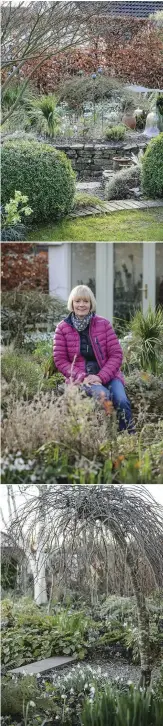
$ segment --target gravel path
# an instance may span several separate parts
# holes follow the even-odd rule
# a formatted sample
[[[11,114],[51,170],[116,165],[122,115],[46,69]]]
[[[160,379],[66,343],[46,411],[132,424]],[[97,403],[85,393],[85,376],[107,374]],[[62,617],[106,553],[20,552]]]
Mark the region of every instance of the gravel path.
[[[101,673],[108,674],[108,680],[112,681],[116,679],[123,679],[124,682],[131,681],[136,685],[138,685],[140,677],[140,666],[130,663],[122,657],[118,655],[113,658],[109,660],[105,660],[99,657],[95,660],[87,661],[80,661],[81,668],[84,670],[84,667],[90,666],[94,670],[101,668]],[[70,665],[68,665],[59,669],[54,669],[47,673],[46,680],[53,680],[54,683],[54,678],[56,675],[56,680],[59,675],[65,675],[70,673],[71,669]],[[152,678],[151,680],[153,684],[159,676],[159,665],[155,665],[152,672]],[[71,668],[75,668],[75,663],[73,663]],[[45,678],[45,672],[44,675]]]

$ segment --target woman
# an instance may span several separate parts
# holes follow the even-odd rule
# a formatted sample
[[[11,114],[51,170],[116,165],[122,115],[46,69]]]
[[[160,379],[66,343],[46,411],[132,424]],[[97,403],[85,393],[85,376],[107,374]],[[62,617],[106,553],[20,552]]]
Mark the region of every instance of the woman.
[[[102,399],[104,403],[111,400],[117,412],[119,421],[119,430],[121,431],[127,428],[130,434],[134,432],[130,403],[125,392],[123,376],[120,369],[122,362],[122,350],[117,337],[109,321],[106,319],[96,314],[96,303],[95,298],[90,288],[85,285],[78,285],[71,292],[68,301],[68,305],[69,315],[62,321],[57,326],[54,338],[54,346],[53,351],[55,364],[57,368],[65,377],[67,382],[72,382],[75,384],[81,384],[87,394]]]

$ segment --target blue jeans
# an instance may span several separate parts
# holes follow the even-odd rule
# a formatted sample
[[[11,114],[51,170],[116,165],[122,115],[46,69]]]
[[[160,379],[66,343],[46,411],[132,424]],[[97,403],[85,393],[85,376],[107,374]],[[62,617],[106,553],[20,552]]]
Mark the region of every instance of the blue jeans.
[[[105,393],[105,399],[112,401],[114,407],[117,411],[118,418],[119,422],[119,431],[127,429],[129,433],[135,433],[135,430],[132,418],[131,406],[126,394],[124,386],[119,379],[112,379],[109,383],[105,385],[99,384],[91,384],[90,386],[84,385],[83,387],[88,395],[97,398],[101,397],[101,393]]]

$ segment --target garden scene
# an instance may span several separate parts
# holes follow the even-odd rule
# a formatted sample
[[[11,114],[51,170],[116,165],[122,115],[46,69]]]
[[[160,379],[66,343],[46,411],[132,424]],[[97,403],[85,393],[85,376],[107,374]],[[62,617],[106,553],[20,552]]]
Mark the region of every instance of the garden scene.
[[[163,39],[163,11],[158,8],[158,12],[141,18],[128,14],[112,15],[112,3],[86,3],[82,4],[69,2],[38,4],[30,2],[27,7],[11,4],[9,18],[7,18],[7,4],[2,4],[2,27],[3,31],[2,56],[2,173],[3,180],[2,199],[2,240],[79,241],[139,240],[146,241],[162,239],[163,202],[163,93],[162,59]],[[21,34],[24,27],[28,28],[26,34]]]
[[[163,630],[162,573],[163,508],[157,492],[163,487],[130,486],[120,485],[96,486],[28,485],[13,485],[2,486],[2,696],[2,726],[46,726],[55,724],[67,726],[122,726],[162,726],[163,711],[162,664]],[[152,496],[150,489],[155,489],[156,495]]]
[[[67,316],[66,303],[59,297],[49,294],[45,264],[46,250],[34,255],[32,263],[31,244],[3,244],[2,257],[2,356],[1,360],[2,382],[2,483],[41,482],[81,484],[131,483],[135,484],[162,483],[163,468],[163,311],[161,300],[154,311],[149,307],[145,316],[138,300],[131,298],[131,305],[127,306],[127,297],[131,293],[120,286],[119,293],[124,303],[124,316],[119,317],[119,304],[118,299],[114,327],[123,349],[123,369],[127,394],[130,400],[135,424],[135,433],[131,435],[126,430],[119,434],[116,413],[111,403],[105,402],[104,409],[99,401],[88,398],[80,386],[66,385],[64,376],[55,368],[52,350],[54,332],[59,321]]]

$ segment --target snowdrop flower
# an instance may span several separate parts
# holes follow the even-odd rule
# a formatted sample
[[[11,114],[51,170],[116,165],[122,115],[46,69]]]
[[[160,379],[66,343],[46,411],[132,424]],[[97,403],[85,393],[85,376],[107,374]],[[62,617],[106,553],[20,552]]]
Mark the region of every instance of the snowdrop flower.
[[[36,706],[35,702],[31,701],[30,700],[29,704],[31,707],[35,707]]]
[[[72,687],[70,690],[70,695],[73,695],[74,693],[74,689]]]
[[[132,680],[128,680],[127,683],[127,685],[130,685],[128,686],[132,685],[133,685],[133,684]]]

